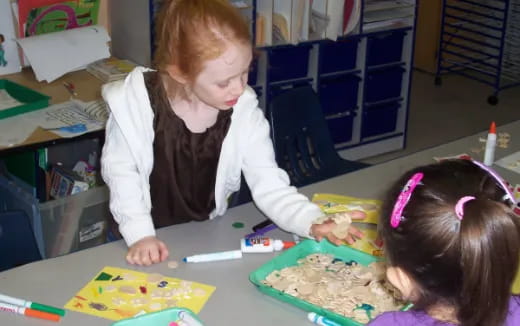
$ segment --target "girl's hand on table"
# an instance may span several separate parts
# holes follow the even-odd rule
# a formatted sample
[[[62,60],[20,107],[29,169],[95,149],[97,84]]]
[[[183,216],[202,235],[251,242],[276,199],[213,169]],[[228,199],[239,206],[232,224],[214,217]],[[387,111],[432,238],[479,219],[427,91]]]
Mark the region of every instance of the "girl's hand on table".
[[[350,226],[346,235],[344,238],[339,238],[332,232],[338,225],[331,219],[326,221],[321,224],[313,224],[311,227],[311,234],[317,241],[321,241],[324,238],[329,239],[327,240],[336,245],[341,245],[345,242],[349,244],[353,244],[357,239],[363,238],[363,233],[357,228],[351,225]],[[366,214],[362,211],[356,210],[347,212],[352,220],[361,220],[366,218]]]
[[[141,266],[148,266],[153,264],[162,262],[166,260],[169,254],[168,249],[165,244],[154,236],[150,236],[141,239],[133,244],[129,249],[127,254],[126,259],[129,264],[133,264]]]

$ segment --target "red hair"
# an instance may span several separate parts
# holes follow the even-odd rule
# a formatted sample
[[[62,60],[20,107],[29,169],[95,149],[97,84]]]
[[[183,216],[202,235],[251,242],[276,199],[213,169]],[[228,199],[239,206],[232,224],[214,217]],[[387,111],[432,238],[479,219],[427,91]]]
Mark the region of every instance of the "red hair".
[[[226,46],[231,42],[250,44],[251,40],[248,25],[239,11],[226,0],[165,0],[162,5],[161,10],[157,18],[156,33],[156,50],[154,60],[155,68],[164,74],[170,66],[174,65],[188,82],[192,83],[203,68],[205,62],[218,57],[226,50]]]

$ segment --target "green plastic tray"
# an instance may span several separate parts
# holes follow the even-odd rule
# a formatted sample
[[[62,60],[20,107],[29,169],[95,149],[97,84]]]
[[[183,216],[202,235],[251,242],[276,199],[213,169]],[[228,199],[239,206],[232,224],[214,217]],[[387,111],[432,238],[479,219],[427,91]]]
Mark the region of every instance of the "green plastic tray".
[[[16,115],[44,108],[48,106],[49,104],[50,97],[18,84],[5,79],[0,79],[0,90],[4,89],[7,93],[18,101],[24,103],[22,104],[8,109],[0,110],[0,119],[7,118]]]
[[[169,308],[161,311],[149,313],[135,317],[121,320],[114,323],[110,326],[169,326],[176,325],[199,326],[203,326],[202,322],[198,318],[192,311],[186,308]],[[174,324],[180,320],[184,321],[182,323]]]
[[[296,265],[298,260],[314,253],[322,253],[331,254],[336,258],[346,261],[353,260],[365,266],[373,262],[382,260],[381,258],[344,246],[336,246],[325,240],[318,242],[311,240],[306,240],[282,253],[251,273],[249,278],[251,282],[257,286],[260,291],[277,299],[288,303],[298,307],[306,311],[311,311],[346,326],[359,326],[363,324],[349,318],[292,296],[261,283],[272,271]]]

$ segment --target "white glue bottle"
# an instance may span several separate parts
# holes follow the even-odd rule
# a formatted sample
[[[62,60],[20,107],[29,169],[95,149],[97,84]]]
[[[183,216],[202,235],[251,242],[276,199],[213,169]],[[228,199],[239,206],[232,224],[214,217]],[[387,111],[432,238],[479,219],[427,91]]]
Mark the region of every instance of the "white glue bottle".
[[[241,251],[244,253],[262,253],[269,252],[278,251],[292,247],[297,243],[290,241],[285,241],[272,239],[268,237],[253,237],[251,238],[247,238],[241,239]]]
[[[489,130],[486,142],[483,162],[486,166],[490,166],[493,165],[495,153],[496,141],[497,141],[496,128],[495,122],[492,122]]]

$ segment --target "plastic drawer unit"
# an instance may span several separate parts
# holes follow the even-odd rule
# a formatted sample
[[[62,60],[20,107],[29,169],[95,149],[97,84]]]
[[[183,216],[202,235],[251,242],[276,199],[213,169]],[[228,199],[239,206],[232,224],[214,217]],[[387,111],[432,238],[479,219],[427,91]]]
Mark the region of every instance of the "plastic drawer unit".
[[[380,135],[393,132],[396,130],[398,113],[401,106],[401,102],[392,102],[388,103],[364,107],[362,119],[362,126],[361,137],[366,138]]]
[[[299,45],[297,46],[286,46],[270,48],[267,50],[268,58],[268,72],[267,70],[268,80],[271,82],[294,79],[307,77],[308,72],[310,49],[311,51],[311,45]]]
[[[256,58],[253,58],[252,62],[251,62],[249,71],[248,76],[248,84],[253,86],[256,85],[257,81],[258,71],[258,62]]]
[[[326,118],[327,123],[334,143],[339,144],[348,142],[352,140],[353,130],[353,124],[356,113],[355,111],[349,111],[341,115],[329,117]]]
[[[344,71],[351,70],[356,68],[356,60],[359,40],[358,38],[337,40],[336,42],[330,41],[321,42],[319,47],[320,73],[323,74],[331,73],[339,71]]]
[[[366,78],[365,87],[365,103],[371,103],[400,97],[401,95],[403,75],[405,71],[403,67],[399,66],[394,66],[390,67],[387,67],[380,69],[369,71]]]
[[[354,74],[346,74],[348,75],[343,75],[331,77],[325,77],[320,80],[319,93],[320,100],[324,114],[326,115],[335,114],[346,111],[354,110],[357,108],[359,84],[361,79],[360,77]]]
[[[373,35],[368,37],[367,44],[367,57],[366,62],[367,66],[373,66],[387,64],[402,61],[403,43],[406,32],[404,31],[392,31]]]
[[[304,80],[296,82],[280,83],[281,84],[270,85],[269,88],[269,93],[270,99],[272,99],[288,90],[296,88],[301,87],[309,86],[311,84],[312,80],[310,79],[308,80]]]

